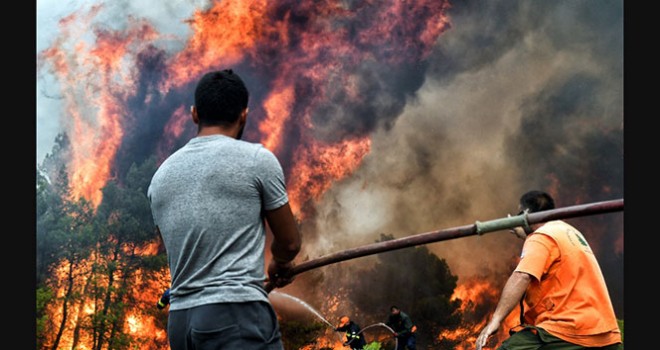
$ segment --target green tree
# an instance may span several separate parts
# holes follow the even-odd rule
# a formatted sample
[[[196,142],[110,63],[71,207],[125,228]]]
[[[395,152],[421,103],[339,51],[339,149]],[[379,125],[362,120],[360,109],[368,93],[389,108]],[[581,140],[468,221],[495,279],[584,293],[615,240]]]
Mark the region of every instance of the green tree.
[[[94,349],[100,350],[106,347],[114,349],[124,349],[141,342],[139,339],[131,339],[123,329],[128,312],[139,313],[144,306],[137,301],[136,296],[141,290],[142,281],[138,273],[148,276],[150,270],[164,267],[155,265],[152,255],[144,253],[145,247],[155,242],[157,238],[146,193],[148,183],[156,168],[154,160],[148,160],[140,166],[133,164],[122,181],[116,180],[110,181],[103,189],[103,199],[97,211],[96,222],[96,230],[98,234],[98,257],[95,262],[95,269],[99,275],[93,287],[94,300],[98,311],[93,315],[92,326],[94,334]]]
[[[443,329],[457,326],[461,320],[460,308],[461,300],[450,300],[457,283],[458,277],[452,274],[445,260],[439,258],[428,250],[425,246],[402,249],[379,254],[377,263],[372,267],[358,273],[360,277],[359,282],[350,284],[348,295],[363,315],[382,315],[380,322],[386,322],[390,305],[396,305],[411,317],[418,329],[417,338],[420,347],[431,346],[437,347],[437,336]],[[381,234],[380,241],[392,240],[394,236]]]
[[[159,241],[154,226],[146,193],[147,187],[156,168],[156,160],[150,159],[138,166],[133,164],[127,172],[109,182],[103,189],[103,201],[96,210],[87,200],[73,198],[65,163],[69,154],[69,142],[66,134],[58,135],[52,154],[47,155],[37,172],[36,186],[37,232],[37,348],[42,349],[62,349],[64,336],[72,349],[79,348],[81,339],[92,339],[92,349],[123,349],[138,347],[142,349],[161,349],[167,344],[157,344],[151,339],[135,339],[123,330],[127,314],[144,314],[148,317],[155,317],[152,305],[136,297],[143,291],[145,281],[141,277],[156,271],[162,273],[167,268],[165,254],[152,255],[153,249],[145,250]]]
[[[38,167],[36,177],[36,270],[37,286],[42,285],[48,277],[52,275],[51,270],[59,258],[59,244],[53,228],[58,226],[58,222],[65,213],[65,200],[69,199],[69,184],[66,166],[62,165],[61,159],[68,153],[69,141],[65,134],[60,134],[56,139],[52,152],[46,155],[42,165]]]
[[[37,287],[36,292],[36,312],[37,316],[36,329],[36,337],[37,349],[43,348],[45,340],[46,340],[45,336],[46,332],[45,331],[47,324],[48,320],[48,316],[46,312],[45,312],[48,305],[53,302],[53,291],[46,287]]]
[[[38,328],[37,345],[42,348],[58,349],[63,336],[72,317],[71,312],[75,306],[80,304],[83,294],[82,287],[84,279],[85,267],[93,242],[92,226],[93,210],[89,202],[83,199],[73,199],[65,167],[53,162],[45,162],[51,166],[39,169],[37,176],[36,222],[37,226],[37,277],[38,299],[37,320]],[[52,155],[46,159],[51,160],[66,151],[66,138],[59,138]],[[59,318],[47,318],[49,308],[54,311],[50,314],[58,314]]]

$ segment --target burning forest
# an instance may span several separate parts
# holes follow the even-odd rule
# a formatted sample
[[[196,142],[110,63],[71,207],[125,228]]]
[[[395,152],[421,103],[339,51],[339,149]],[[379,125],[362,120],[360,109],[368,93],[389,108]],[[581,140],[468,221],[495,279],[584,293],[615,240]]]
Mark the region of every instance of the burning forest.
[[[230,68],[240,73],[251,92],[244,140],[260,143],[277,155],[284,168],[290,202],[304,237],[300,262],[349,248],[506,216],[515,212],[519,195],[530,189],[543,189],[554,196],[558,207],[623,198],[623,1],[498,2],[433,0],[336,1],[192,0],[154,4],[145,0],[108,2],[84,0],[63,4],[53,1],[37,2],[37,199],[36,203],[37,349],[167,349],[167,311],[156,308],[157,300],[169,285],[168,263],[153,225],[146,190],[155,169],[165,158],[196,135],[189,113],[195,81],[208,70]],[[299,274],[293,283],[270,294],[289,350],[345,350],[339,334],[331,330],[341,315],[349,315],[364,327],[367,340],[392,348],[385,322],[391,305],[399,305],[419,325],[418,349],[471,349],[496,304],[503,285],[515,264],[523,242],[505,232],[433,243],[345,261]],[[623,212],[569,219],[583,229],[601,265],[618,318],[623,321]],[[507,327],[491,343],[493,349],[505,338]],[[516,325],[515,309],[505,324]]]

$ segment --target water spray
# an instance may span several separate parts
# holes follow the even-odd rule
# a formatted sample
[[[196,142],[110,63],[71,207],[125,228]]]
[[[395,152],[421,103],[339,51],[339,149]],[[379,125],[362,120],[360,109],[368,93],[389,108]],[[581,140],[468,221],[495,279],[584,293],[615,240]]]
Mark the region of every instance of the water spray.
[[[285,293],[281,293],[276,291],[273,294],[281,296],[293,301],[301,305],[316,316],[325,323],[331,328],[335,327],[324,317],[317,311],[307,303],[300,299]]]
[[[334,329],[334,326],[314,308],[302,300],[289,294],[276,291],[273,291],[269,294],[280,296],[286,298],[295,302],[301,305],[306,309],[316,316],[322,321],[326,324],[332,329]],[[385,323],[380,322],[368,326],[361,329],[358,333],[359,334],[363,333],[367,329],[375,327],[383,327],[387,329],[391,334],[396,335],[395,331]],[[398,339],[395,338],[395,350],[398,346]],[[352,340],[347,343],[350,344]]]
[[[436,242],[475,235],[482,235],[487,233],[520,227],[527,227],[531,224],[541,223],[553,220],[564,219],[622,211],[624,207],[624,199],[617,199],[608,201],[596,202],[586,204],[570,206],[532,213],[525,213],[515,216],[510,216],[483,222],[477,221],[473,224],[417,234],[397,239],[385,241],[344,250],[300,263],[292,268],[286,278],[290,278],[306,271],[339,262],[399,249]],[[269,280],[264,287],[269,294],[275,287]]]

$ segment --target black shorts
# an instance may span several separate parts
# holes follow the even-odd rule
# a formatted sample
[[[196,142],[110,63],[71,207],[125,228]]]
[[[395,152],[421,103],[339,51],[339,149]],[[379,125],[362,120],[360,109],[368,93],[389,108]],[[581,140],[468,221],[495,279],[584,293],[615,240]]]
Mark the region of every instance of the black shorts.
[[[260,301],[240,303],[222,303],[210,304],[183,310],[170,311],[168,321],[168,337],[171,350],[188,350],[195,349],[202,350],[235,349],[254,350],[283,350],[279,326],[275,312],[269,303]]]

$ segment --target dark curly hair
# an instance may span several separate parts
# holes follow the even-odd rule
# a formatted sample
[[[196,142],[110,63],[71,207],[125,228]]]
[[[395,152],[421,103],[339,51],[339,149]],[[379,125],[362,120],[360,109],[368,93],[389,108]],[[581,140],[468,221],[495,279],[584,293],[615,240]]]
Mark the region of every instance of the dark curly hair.
[[[196,87],[194,94],[194,101],[199,121],[200,126],[223,125],[230,125],[238,120],[241,112],[247,108],[249,96],[248,90],[240,76],[235,73],[230,69],[208,72],[201,78]]]

